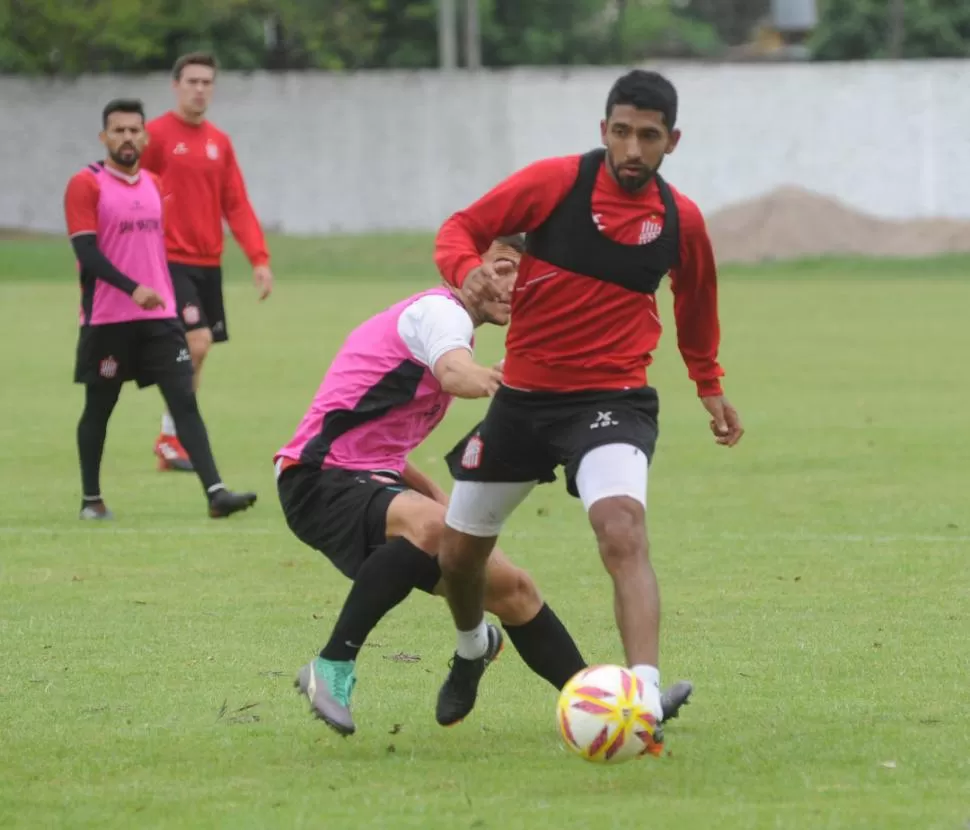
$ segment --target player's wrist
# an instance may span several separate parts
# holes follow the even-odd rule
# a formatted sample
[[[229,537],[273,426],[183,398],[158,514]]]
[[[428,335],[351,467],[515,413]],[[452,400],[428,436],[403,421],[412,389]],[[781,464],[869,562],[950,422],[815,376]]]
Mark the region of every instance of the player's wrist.
[[[478,256],[466,258],[458,263],[453,272],[454,286],[460,289],[471,274],[482,267],[482,260]]]
[[[724,394],[720,379],[716,379],[701,380],[696,382],[698,397],[704,398],[709,397],[720,397]]]

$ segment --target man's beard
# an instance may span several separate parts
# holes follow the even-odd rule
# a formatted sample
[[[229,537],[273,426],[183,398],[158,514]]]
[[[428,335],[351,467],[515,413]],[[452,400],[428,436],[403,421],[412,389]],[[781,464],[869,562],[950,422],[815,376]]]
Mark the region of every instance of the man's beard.
[[[651,168],[645,165],[641,167],[636,168],[637,176],[622,176],[623,166],[617,167],[611,157],[610,165],[617,183],[625,192],[632,193],[636,193],[646,186],[655,175],[660,165],[658,164],[656,168]],[[635,168],[625,168],[631,170]]]
[[[140,157],[139,151],[132,144],[125,144],[120,147],[116,151],[109,153],[111,160],[121,167],[132,167],[137,163]]]

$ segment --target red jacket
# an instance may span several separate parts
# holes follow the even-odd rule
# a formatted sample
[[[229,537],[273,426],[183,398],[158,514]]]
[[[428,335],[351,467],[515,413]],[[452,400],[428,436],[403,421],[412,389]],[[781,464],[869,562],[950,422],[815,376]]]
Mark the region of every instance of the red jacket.
[[[560,269],[525,254],[522,259],[512,301],[512,317],[506,343],[505,381],[509,386],[532,390],[561,391],[639,387],[646,383],[645,367],[650,364],[662,330],[654,296],[633,292],[615,284]],[[534,230],[543,223],[574,186],[579,168],[579,155],[541,160],[512,175],[465,210],[457,212],[444,223],[437,236],[435,260],[444,280],[459,288],[469,272],[481,263],[480,256],[496,236]],[[695,203],[671,187],[680,215],[680,263],[670,274],[679,348],[700,396],[722,395],[719,379],[724,373],[717,360],[720,336],[717,309],[717,277],[714,255],[702,215]],[[663,228],[664,207],[655,181],[639,194],[629,194],[618,186],[604,164],[598,173],[591,208],[595,222],[606,236],[619,243],[634,245],[652,241]]]
[[[268,263],[269,257],[262,229],[248,198],[243,178],[229,137],[206,120],[197,125],[185,121],[170,111],[148,123],[149,142],[141,158],[142,167],[157,174],[161,179],[166,205],[166,247],[170,261],[191,265],[219,266],[223,251],[223,217],[243,250],[253,266]]]

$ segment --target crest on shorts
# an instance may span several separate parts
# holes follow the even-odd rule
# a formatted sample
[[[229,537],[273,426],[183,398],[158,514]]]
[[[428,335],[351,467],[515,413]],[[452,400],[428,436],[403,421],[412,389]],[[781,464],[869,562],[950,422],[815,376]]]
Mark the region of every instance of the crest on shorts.
[[[109,356],[100,361],[99,368],[99,372],[100,376],[106,379],[111,379],[116,376],[119,366],[117,361],[113,356]]]
[[[461,461],[462,467],[466,469],[476,469],[480,466],[483,447],[482,439],[478,435],[474,435],[467,441]]]
[[[200,311],[198,307],[189,303],[183,309],[182,315],[184,322],[188,325],[196,325],[200,320]]]
[[[651,215],[642,225],[639,238],[639,244],[643,245],[648,244],[656,240],[661,235],[663,228],[662,218],[656,215]]]
[[[219,155],[219,150],[217,145],[210,141],[206,145],[206,154],[209,159],[214,160],[218,159]]]

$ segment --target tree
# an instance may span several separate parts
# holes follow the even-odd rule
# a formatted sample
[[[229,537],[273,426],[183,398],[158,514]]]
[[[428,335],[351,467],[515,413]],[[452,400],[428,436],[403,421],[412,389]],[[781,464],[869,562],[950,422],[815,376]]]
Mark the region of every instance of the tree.
[[[126,71],[138,68],[146,61],[164,52],[163,37],[167,28],[161,0],[90,0],[74,3],[63,0],[5,0],[0,10],[0,71],[11,72],[76,74],[85,71]]]
[[[659,56],[701,56],[714,54],[721,49],[721,41],[716,29],[711,23],[688,16],[677,9],[667,0],[627,0],[617,4],[614,42],[618,48],[614,57],[620,62],[641,60]]]
[[[897,57],[914,59],[970,56],[970,5],[960,0],[906,0],[901,23],[894,25],[891,14],[893,6],[885,0],[827,0],[822,3],[820,24],[811,41],[814,58],[822,60],[858,60]]]
[[[196,49],[215,51],[223,69],[308,69],[417,68],[437,66],[437,0],[152,0],[0,0],[0,72],[70,74],[86,72],[123,72],[168,70],[179,54]],[[485,66],[625,63],[662,55],[709,54],[719,46],[715,30],[710,23],[685,13],[680,7],[709,0],[567,0],[479,0]],[[732,3],[748,3],[754,0],[726,0]]]

